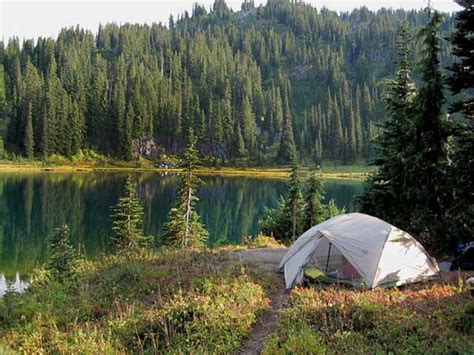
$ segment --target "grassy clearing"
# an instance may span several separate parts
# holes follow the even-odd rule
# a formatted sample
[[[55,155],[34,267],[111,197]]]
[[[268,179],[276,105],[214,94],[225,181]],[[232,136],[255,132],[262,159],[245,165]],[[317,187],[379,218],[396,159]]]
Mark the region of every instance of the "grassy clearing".
[[[37,271],[33,285],[23,294],[8,294],[0,303],[0,337],[5,346],[27,353],[123,353],[127,352],[164,353],[228,353],[238,348],[261,312],[269,307],[269,296],[273,291],[277,276],[267,272],[249,269],[230,260],[226,251],[196,251],[187,253],[173,252],[150,253],[130,258],[111,256],[99,261],[80,261],[75,268],[75,277],[64,284],[47,279],[43,272]]]
[[[318,354],[349,353],[353,354],[386,353],[409,354],[442,353],[464,354],[472,353],[474,346],[474,302],[465,288],[458,284],[455,276],[453,279],[412,286],[404,290],[357,291],[336,287],[314,288],[300,288],[293,291],[291,295],[288,308],[284,310],[278,333],[267,342],[263,354],[284,354],[293,353]]]

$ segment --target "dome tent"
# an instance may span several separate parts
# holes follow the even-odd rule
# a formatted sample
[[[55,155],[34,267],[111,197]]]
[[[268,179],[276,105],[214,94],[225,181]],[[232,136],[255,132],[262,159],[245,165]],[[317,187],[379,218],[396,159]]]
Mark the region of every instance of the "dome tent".
[[[347,280],[356,285],[362,284],[371,289],[379,287],[390,287],[418,281],[438,275],[439,269],[436,261],[429,256],[421,245],[409,234],[375,217],[359,213],[352,213],[334,217],[313,227],[307,231],[296,240],[280,263],[280,270],[284,270],[286,286],[288,290],[303,281],[305,268],[316,268],[322,271],[328,276],[338,280]]]

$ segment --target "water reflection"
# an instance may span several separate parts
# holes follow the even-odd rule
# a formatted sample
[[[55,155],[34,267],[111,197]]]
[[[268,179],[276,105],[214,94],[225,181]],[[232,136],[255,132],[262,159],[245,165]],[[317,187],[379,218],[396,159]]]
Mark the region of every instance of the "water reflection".
[[[75,246],[89,258],[108,251],[111,232],[110,207],[116,203],[123,190],[126,174],[110,173],[52,173],[18,174],[0,175],[0,273],[7,284],[7,280],[16,280],[17,275],[28,275],[35,266],[43,261],[46,255],[46,237],[52,233],[55,228],[65,223],[70,225]],[[265,206],[274,206],[280,194],[286,191],[286,181],[258,179],[243,177],[202,177],[205,184],[198,189],[198,194],[201,200],[198,208],[204,222],[210,233],[210,244],[223,243],[240,243],[244,236],[258,232],[258,220]],[[139,183],[138,193],[145,210],[145,233],[159,238],[163,224],[176,196],[178,176],[171,174],[140,173],[135,175]],[[361,191],[361,182],[339,181],[326,181],[326,199],[334,198],[340,207],[346,206],[349,210],[353,210],[353,197]]]
[[[27,287],[30,282],[31,281],[29,277],[24,277],[22,278],[19,273],[15,273],[17,274],[12,278],[8,278],[4,274],[0,274],[0,297],[1,297],[6,293],[8,289],[12,290],[16,292],[23,292]]]

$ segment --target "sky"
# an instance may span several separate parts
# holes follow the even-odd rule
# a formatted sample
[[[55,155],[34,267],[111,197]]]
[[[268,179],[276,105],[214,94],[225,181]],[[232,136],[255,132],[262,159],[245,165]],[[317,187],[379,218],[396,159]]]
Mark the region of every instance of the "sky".
[[[126,1],[106,0],[47,0],[0,0],[0,39],[6,41],[13,36],[17,36],[21,39],[44,37],[56,37],[61,28],[79,25],[96,33],[99,23],[115,22],[119,24],[128,22],[139,23],[168,22],[170,14],[177,15],[186,10],[191,11],[193,4],[197,2],[210,7],[215,0],[130,0]],[[427,0],[305,0],[318,8],[325,6],[330,9],[338,11],[345,11],[364,6],[374,10],[384,7],[411,9],[419,9],[427,6]],[[444,12],[451,12],[461,9],[451,0],[432,0],[433,7]],[[239,9],[243,0],[226,0],[227,4],[235,10]],[[256,6],[267,0],[255,0]]]

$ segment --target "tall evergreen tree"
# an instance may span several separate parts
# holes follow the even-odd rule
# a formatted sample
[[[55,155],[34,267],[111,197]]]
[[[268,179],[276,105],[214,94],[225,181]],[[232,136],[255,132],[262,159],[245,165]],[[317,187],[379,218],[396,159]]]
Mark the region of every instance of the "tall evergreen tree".
[[[456,234],[459,240],[466,241],[470,240],[474,226],[474,109],[474,8],[474,4],[466,2],[465,9],[457,13],[455,30],[451,37],[452,52],[458,59],[450,68],[452,73],[448,79],[448,83],[452,92],[458,98],[451,108],[451,113],[458,114],[467,119],[465,123],[459,123],[455,132],[457,145],[453,160],[452,168],[450,172],[451,180],[449,185],[454,188],[451,204],[451,214],[456,221]]]
[[[411,66],[409,61],[411,50],[411,46],[408,29],[405,24],[400,30],[398,42],[398,68],[395,80],[389,81],[386,97],[386,117],[382,126],[382,131],[375,143],[375,150],[376,156],[373,163],[377,168],[377,172],[370,177],[365,185],[363,194],[359,201],[361,210],[366,213],[378,216],[391,222],[396,225],[403,226],[408,220],[405,215],[410,213],[410,206],[416,209],[416,204],[412,206],[411,198],[407,193],[411,179],[410,172],[407,167],[409,158],[412,153],[415,135],[414,120],[414,102],[416,95],[415,85],[411,77]]]
[[[296,150],[295,146],[293,129],[291,113],[289,105],[288,94],[285,90],[284,100],[282,137],[281,139],[280,146],[277,158],[277,161],[284,164],[288,163],[292,163],[292,159],[296,159]]]
[[[303,226],[303,218],[302,213],[303,198],[300,186],[299,175],[299,168],[295,154],[291,155],[291,172],[288,184],[288,197],[286,203],[286,212],[290,218],[291,224],[291,241],[295,241],[297,237],[302,230]]]
[[[33,159],[34,155],[34,133],[33,129],[32,112],[32,104],[31,102],[27,104],[26,120],[26,124],[24,142],[24,151],[26,158],[31,159]]]
[[[440,51],[440,38],[438,32],[443,19],[439,13],[429,11],[429,20],[427,25],[420,31],[423,41],[422,59],[420,69],[422,83],[415,103],[416,107],[415,134],[415,150],[414,159],[408,162],[414,168],[411,172],[412,177],[416,176],[416,185],[411,186],[414,195],[418,196],[418,222],[420,231],[428,233],[430,238],[439,241],[446,242],[449,237],[447,229],[449,222],[445,220],[443,201],[447,195],[446,186],[448,155],[448,138],[450,134],[449,123],[443,110],[445,99],[443,91],[443,78],[439,59]]]
[[[208,233],[204,226],[200,221],[200,217],[195,208],[196,204],[199,200],[196,194],[196,189],[201,180],[195,175],[194,171],[199,160],[197,151],[195,147],[196,141],[192,130],[190,130],[188,141],[188,146],[184,156],[184,167],[181,180],[181,186],[178,193],[179,195],[174,207],[170,211],[168,215],[168,221],[164,227],[163,244],[167,245],[173,248],[186,249],[184,248],[203,247],[207,244]]]
[[[304,229],[307,230],[316,225],[324,221],[326,215],[325,212],[325,206],[323,205],[324,193],[324,187],[321,179],[317,176],[316,171],[312,171],[308,180],[307,185],[307,189],[305,197],[305,211],[304,222],[305,224]]]

